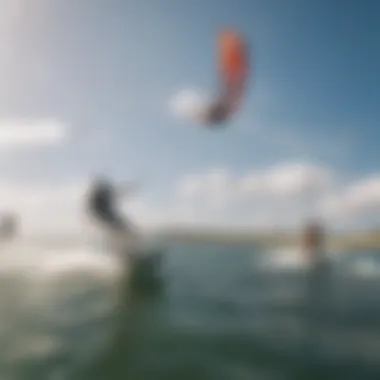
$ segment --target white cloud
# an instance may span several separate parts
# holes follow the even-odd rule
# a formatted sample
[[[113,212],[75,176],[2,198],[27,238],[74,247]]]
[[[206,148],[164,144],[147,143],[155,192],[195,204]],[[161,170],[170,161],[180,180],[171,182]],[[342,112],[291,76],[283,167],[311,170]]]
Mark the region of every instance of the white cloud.
[[[187,204],[189,210],[197,210],[199,221],[207,220],[211,223],[223,223],[232,225],[261,226],[278,226],[295,224],[302,219],[318,214],[317,205],[317,200],[323,196],[332,186],[332,175],[328,169],[305,163],[296,164],[282,164],[262,170],[239,176],[235,176],[224,169],[212,170],[196,175],[185,176],[179,183],[176,189],[176,193],[179,200]]]
[[[181,198],[189,200],[194,199],[205,200],[210,203],[214,204],[223,202],[233,195],[234,188],[234,184],[227,170],[223,169],[215,169],[202,174],[185,176],[178,185],[177,193]]]
[[[180,91],[170,98],[168,103],[169,109],[172,114],[177,117],[194,120],[198,120],[202,116],[211,101],[203,94],[199,91],[195,89],[189,88]]]
[[[68,138],[67,127],[62,123],[53,119],[31,120],[22,120],[24,119],[17,120],[0,120],[0,146],[2,150],[6,149],[9,150],[17,148],[21,148],[38,146],[57,145],[63,143]]]
[[[216,196],[220,197],[222,194],[231,198],[250,196],[266,196],[278,198],[283,198],[298,197],[310,193],[326,190],[332,182],[331,175],[328,170],[313,165],[299,163],[301,164],[284,164],[272,167],[235,178],[225,169],[213,170],[202,174],[186,176],[178,185],[177,193],[181,196],[186,198],[197,197],[207,197],[210,199]]]
[[[351,184],[345,185],[340,183],[336,173],[326,168],[306,163],[295,163],[291,164],[282,164],[239,176],[234,176],[226,170],[211,170],[204,173],[185,176],[179,183],[176,189],[177,198],[186,205],[188,214],[200,223],[205,221],[216,224],[233,225],[243,225],[249,227],[288,227],[298,225],[308,218],[317,216],[321,217],[337,226],[367,226],[374,223],[380,223],[380,217],[376,217],[380,210],[380,175],[363,180],[357,180]]]
[[[304,163],[300,164],[279,165],[245,175],[237,176],[225,169],[216,169],[197,174],[184,176],[175,187],[176,195],[160,201],[150,200],[144,193],[127,200],[124,204],[123,211],[136,224],[143,227],[153,227],[169,225],[208,225],[228,227],[261,228],[297,227],[306,219],[315,216],[322,216],[334,226],[369,226],[373,223],[380,222],[380,218],[375,216],[380,212],[380,175],[368,179],[358,180],[348,185],[339,184],[338,178],[333,178],[333,172],[324,168]],[[0,210],[17,212],[21,216],[23,230],[26,235],[45,233],[61,234],[82,232],[89,225],[85,212],[85,202],[84,195],[89,184],[85,181],[74,181],[51,185],[4,181],[0,182]]]
[[[283,164],[273,167],[261,172],[255,172],[240,179],[238,185],[239,190],[243,193],[258,195],[267,195],[279,197],[297,197],[325,190],[330,186],[332,178],[330,173],[327,169],[313,165],[302,163],[294,164]]]
[[[321,208],[328,217],[337,221],[345,221],[345,224],[349,224],[353,225],[364,224],[370,220],[377,223],[380,222],[380,218],[374,217],[380,213],[380,175],[375,175],[370,178],[359,180],[346,186],[341,188],[339,192],[333,193],[321,201]]]

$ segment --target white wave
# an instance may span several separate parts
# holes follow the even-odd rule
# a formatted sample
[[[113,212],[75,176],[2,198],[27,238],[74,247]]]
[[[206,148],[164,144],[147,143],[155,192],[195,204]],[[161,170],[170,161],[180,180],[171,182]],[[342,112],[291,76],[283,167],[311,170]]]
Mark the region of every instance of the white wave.
[[[262,268],[269,270],[301,270],[307,267],[308,264],[305,258],[300,249],[294,248],[285,248],[269,252],[267,252],[262,256],[262,260],[261,264]]]
[[[380,277],[380,266],[374,259],[368,258],[361,258],[357,260],[355,260],[355,261],[350,267],[349,271],[352,275],[363,278],[375,278]]]
[[[0,253],[0,368],[5,364],[9,371],[3,375],[9,379],[17,378],[18,369],[24,363],[36,362],[41,365],[49,357],[62,355],[79,356],[95,351],[98,343],[106,337],[111,327],[101,322],[111,316],[117,304],[118,288],[118,281],[123,274],[118,257],[100,253],[97,249],[85,246],[79,246],[75,248],[64,248],[48,249],[38,246],[16,243]],[[80,339],[76,338],[75,331],[81,331]]]
[[[282,248],[267,252],[262,256],[261,267],[267,270],[272,271],[304,271],[310,268],[311,262],[307,258],[301,248],[297,247],[288,247],[286,248]],[[340,255],[335,252],[327,252],[325,257],[330,264],[332,264],[340,260]]]

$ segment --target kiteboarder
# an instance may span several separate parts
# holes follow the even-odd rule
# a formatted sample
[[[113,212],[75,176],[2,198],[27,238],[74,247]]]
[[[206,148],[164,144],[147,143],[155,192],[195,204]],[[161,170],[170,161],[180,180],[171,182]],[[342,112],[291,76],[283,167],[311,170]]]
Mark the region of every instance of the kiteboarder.
[[[117,210],[116,203],[118,195],[114,186],[106,179],[100,177],[95,180],[90,191],[88,199],[88,205],[89,213],[98,221],[104,225],[114,230],[122,230],[126,229],[128,224],[126,220],[120,216]]]
[[[110,181],[103,177],[97,177],[91,187],[87,201],[87,206],[90,216],[102,226],[109,234],[109,241],[116,251],[122,251],[126,253],[129,258],[134,257],[138,248],[140,241],[140,237],[137,230],[132,223],[125,217],[120,214],[117,202],[121,196],[125,196],[131,194],[134,187],[130,184],[122,188],[116,188]]]
[[[92,185],[88,197],[87,204],[88,210],[91,216],[110,232],[109,241],[113,251],[121,252],[126,261],[126,266],[132,275],[128,277],[128,282],[134,290],[141,286],[141,282],[145,284],[160,282],[159,272],[162,259],[162,251],[145,252],[142,248],[143,239],[136,227],[126,218],[121,216],[118,210],[117,201],[119,197],[131,194],[134,190],[135,186],[129,184],[121,189],[115,187],[111,182],[106,179],[101,177],[96,179]]]

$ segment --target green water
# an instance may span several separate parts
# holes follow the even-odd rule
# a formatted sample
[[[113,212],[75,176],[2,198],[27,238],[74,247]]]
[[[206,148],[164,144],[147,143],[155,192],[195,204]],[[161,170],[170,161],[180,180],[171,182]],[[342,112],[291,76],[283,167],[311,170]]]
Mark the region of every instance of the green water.
[[[377,255],[364,253],[343,257],[334,263],[329,279],[321,288],[320,305],[305,312],[306,306],[317,301],[307,299],[307,277],[295,263],[267,261],[269,253],[265,255],[252,248],[210,245],[177,245],[170,245],[163,267],[164,286],[161,291],[151,292],[128,293],[124,283],[122,294],[117,292],[122,278],[116,274],[115,265],[89,252],[68,252],[44,255],[38,277],[35,269],[22,273],[19,268],[5,271],[0,278],[3,286],[0,296],[3,307],[0,317],[7,324],[1,336],[2,358],[1,362],[2,378],[21,379],[156,379],[193,379],[197,380],[250,379],[379,379],[380,345],[380,298],[378,294]]]

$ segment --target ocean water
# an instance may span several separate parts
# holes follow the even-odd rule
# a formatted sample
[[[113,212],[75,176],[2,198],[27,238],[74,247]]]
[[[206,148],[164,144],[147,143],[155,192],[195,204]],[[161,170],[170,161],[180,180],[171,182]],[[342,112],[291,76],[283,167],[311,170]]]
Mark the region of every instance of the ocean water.
[[[317,289],[311,290],[307,269],[295,251],[264,252],[254,247],[223,246],[214,244],[168,244],[163,266],[163,286],[153,289],[129,289],[121,263],[108,253],[87,245],[44,246],[19,243],[2,250],[0,261],[0,379],[54,379],[145,379],[244,380],[259,379],[380,379],[380,255],[374,251],[334,255],[330,270],[323,280],[319,281]]]

